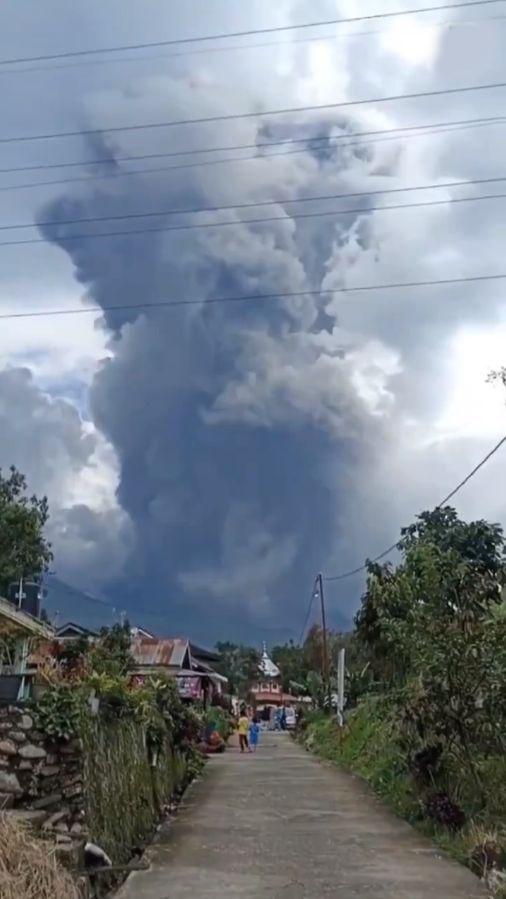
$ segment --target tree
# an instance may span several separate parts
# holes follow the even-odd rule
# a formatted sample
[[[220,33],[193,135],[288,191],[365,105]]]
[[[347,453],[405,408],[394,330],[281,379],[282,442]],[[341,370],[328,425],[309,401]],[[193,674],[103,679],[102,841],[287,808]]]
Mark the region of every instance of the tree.
[[[28,497],[26,493],[27,485],[25,477],[13,465],[5,477],[0,470],[0,593],[5,593],[9,584],[22,578],[37,577],[47,570],[53,557],[50,544],[44,537],[43,531],[49,516],[48,502],[45,496],[39,499],[35,496]]]
[[[116,624],[109,628],[105,627],[101,629],[98,641],[92,647],[89,653],[89,662],[92,669],[99,674],[105,674],[113,677],[126,675],[135,668],[134,660],[131,654],[131,637],[130,624],[126,622],[122,624]]]
[[[283,690],[288,693],[293,692],[294,686],[305,689],[306,680],[309,670],[305,656],[303,647],[296,645],[292,639],[290,641],[282,645],[273,646],[271,653],[272,660],[279,668],[281,673]]]
[[[481,797],[480,760],[490,754],[503,754],[506,725],[506,695],[504,689],[506,662],[506,617],[501,596],[505,575],[504,539],[500,526],[480,520],[468,523],[461,521],[451,507],[422,513],[412,525],[402,530],[399,548],[404,557],[398,567],[370,565],[367,587],[356,621],[358,639],[365,645],[377,678],[382,679],[394,707],[399,735],[412,760],[417,754],[437,751],[446,762],[450,756],[458,761],[460,768],[469,772]]]
[[[259,670],[260,656],[256,648],[235,644],[228,641],[216,643],[216,648],[220,656],[220,660],[216,667],[220,673],[228,679],[229,691],[231,695],[237,695],[241,698],[246,699],[253,685],[259,678]]]

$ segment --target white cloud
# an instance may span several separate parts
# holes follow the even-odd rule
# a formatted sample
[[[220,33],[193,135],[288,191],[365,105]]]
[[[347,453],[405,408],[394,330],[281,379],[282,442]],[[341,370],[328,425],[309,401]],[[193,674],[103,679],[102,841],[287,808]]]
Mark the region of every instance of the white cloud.
[[[118,467],[114,451],[91,424],[83,422],[74,405],[65,399],[52,397],[37,386],[28,368],[7,368],[0,372],[0,468],[6,469],[13,464],[26,475],[29,492],[48,496],[51,517],[47,527],[47,536],[54,542],[57,569],[64,577],[75,578],[84,586],[96,589],[117,574],[124,561],[130,538],[130,529],[127,517],[116,501],[115,492],[118,481]]]

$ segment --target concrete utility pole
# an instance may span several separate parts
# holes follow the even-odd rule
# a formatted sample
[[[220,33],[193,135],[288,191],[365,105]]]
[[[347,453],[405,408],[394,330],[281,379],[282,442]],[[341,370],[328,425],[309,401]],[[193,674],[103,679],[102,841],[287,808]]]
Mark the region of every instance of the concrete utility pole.
[[[341,727],[344,723],[344,695],[345,673],[345,648],[340,648],[338,656],[338,689],[337,712],[338,722]]]
[[[329,668],[326,619],[325,605],[322,573],[318,573],[317,580],[320,598],[322,623],[322,670],[323,680],[326,688],[328,699],[329,713],[331,710],[332,702],[330,677]]]

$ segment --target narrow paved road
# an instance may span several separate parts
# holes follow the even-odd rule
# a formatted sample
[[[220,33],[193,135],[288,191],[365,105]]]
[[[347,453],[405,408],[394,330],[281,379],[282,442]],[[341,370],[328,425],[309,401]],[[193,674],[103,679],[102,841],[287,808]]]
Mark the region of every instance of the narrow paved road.
[[[267,734],[256,755],[240,755],[233,745],[225,755],[211,759],[202,780],[191,788],[175,822],[162,833],[160,840],[150,851],[151,869],[132,874],[118,895],[123,899],[267,899],[319,899],[323,897],[391,899],[481,899],[486,895],[471,872],[443,857],[408,825],[390,814],[359,780],[319,763],[284,734]]]

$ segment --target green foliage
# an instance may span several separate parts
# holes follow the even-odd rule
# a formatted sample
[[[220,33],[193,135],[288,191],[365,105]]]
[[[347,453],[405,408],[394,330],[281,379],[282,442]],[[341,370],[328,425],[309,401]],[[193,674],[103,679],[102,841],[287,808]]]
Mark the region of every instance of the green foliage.
[[[369,782],[376,792],[385,797],[398,813],[412,821],[420,818],[420,807],[409,770],[405,754],[394,738],[395,730],[394,724],[388,713],[387,706],[375,698],[370,698],[359,705],[351,715],[345,729],[339,728],[336,719],[321,713],[310,718],[301,738],[306,745],[322,758],[346,766]]]
[[[212,727],[225,741],[230,737],[234,730],[234,719],[225,709],[215,706],[208,708],[203,717],[203,722],[204,728]]]
[[[279,667],[282,677],[282,685],[285,692],[290,693],[294,691],[294,685],[298,686],[301,692],[305,692],[305,684],[309,669],[308,661],[303,647],[297,645],[292,640],[282,645],[273,646],[271,653],[272,660]]]
[[[82,690],[70,685],[56,685],[48,688],[39,700],[31,704],[31,710],[36,728],[49,738],[60,740],[69,740],[79,734],[85,706],[85,696]]]
[[[358,706],[348,717],[345,729],[340,731],[332,720],[309,722],[302,736],[323,756],[346,765],[367,779],[398,811],[423,828],[462,859],[475,858],[478,852],[475,831],[478,826],[499,833],[504,825],[506,724],[506,604],[501,597],[505,578],[505,546],[501,526],[481,520],[468,523],[459,519],[454,509],[447,507],[420,514],[414,523],[401,531],[398,549],[401,557],[398,565],[369,563],[367,587],[355,621],[356,631],[349,645],[347,687]]]
[[[110,674],[103,672],[92,671],[86,678],[85,682],[90,691],[93,691],[99,700],[102,713],[119,717],[133,714],[134,707],[133,696],[129,679],[125,676],[117,674]]]
[[[85,773],[85,793],[86,815],[91,838],[104,848],[115,864],[127,863],[133,851],[151,837],[158,816],[173,794],[183,786],[188,776],[186,759],[166,743],[158,748],[156,766],[150,753],[146,751],[143,725],[134,718],[106,719],[100,716],[93,719],[88,718],[83,733]]]
[[[134,663],[130,650],[131,641],[130,626],[127,622],[121,625],[117,624],[110,628],[102,628],[97,642],[93,644],[89,651],[88,657],[90,666],[96,673],[114,676],[124,676],[133,670]]]
[[[256,649],[246,646],[227,642],[217,642],[216,648],[220,655],[220,661],[216,666],[218,671],[228,679],[230,692],[237,695],[241,698],[246,699],[254,683],[258,681],[260,656]]]
[[[506,698],[504,688],[506,668],[506,616],[502,614],[501,589],[504,577],[504,544],[501,527],[481,521],[466,523],[458,519],[453,509],[445,508],[421,514],[412,526],[403,530],[400,545],[404,558],[398,567],[371,565],[366,593],[356,619],[357,635],[368,651],[376,677],[395,695],[398,721],[407,751],[412,754],[427,745],[441,745],[445,754],[452,753],[480,790],[480,776],[474,759],[478,754],[503,752],[506,727]]]
[[[3,476],[0,469],[0,594],[4,594],[10,582],[18,580],[22,577],[36,577],[47,569],[52,558],[51,545],[44,539],[43,530],[49,516],[48,502],[46,497],[26,496],[26,478],[12,465],[7,476]]]

